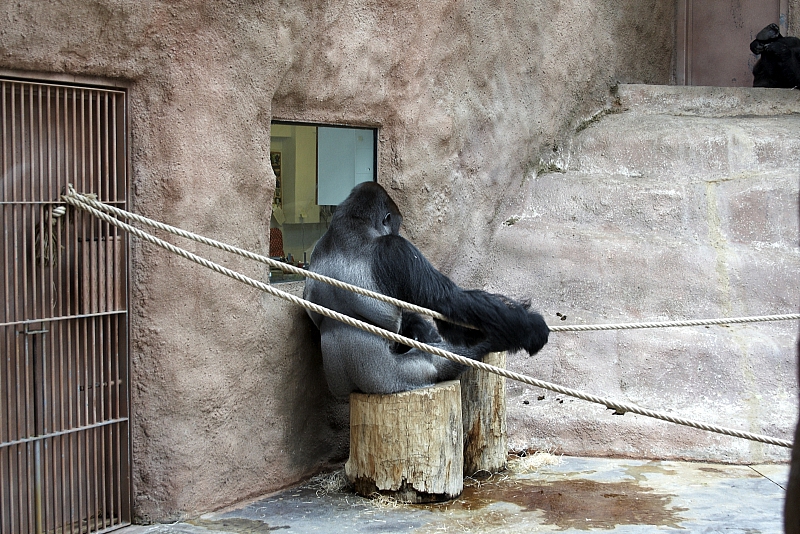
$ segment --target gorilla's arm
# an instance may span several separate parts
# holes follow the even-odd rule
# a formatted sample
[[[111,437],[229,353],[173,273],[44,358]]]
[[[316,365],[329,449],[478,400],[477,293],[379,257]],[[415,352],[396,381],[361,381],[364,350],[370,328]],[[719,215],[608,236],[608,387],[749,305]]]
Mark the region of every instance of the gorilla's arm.
[[[523,349],[532,354],[538,352],[547,341],[549,329],[540,315],[529,310],[529,304],[518,302],[503,296],[479,290],[464,290],[435,268],[430,263],[414,245],[399,235],[389,234],[374,240],[372,247],[372,275],[380,291],[393,297],[437,311],[455,321],[480,328],[480,333],[437,320],[440,334],[450,342],[457,344],[483,344],[487,352],[508,350],[513,351]]]

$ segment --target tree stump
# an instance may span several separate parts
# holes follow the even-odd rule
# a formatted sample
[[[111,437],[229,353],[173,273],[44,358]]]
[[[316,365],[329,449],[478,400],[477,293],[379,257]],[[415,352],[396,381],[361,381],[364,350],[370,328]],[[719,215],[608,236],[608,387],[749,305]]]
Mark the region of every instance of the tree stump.
[[[505,470],[507,463],[507,444],[505,378],[498,375],[470,367],[461,376],[462,415],[464,432],[464,474],[468,476],[479,475],[483,473],[487,475]],[[506,368],[506,352],[489,353],[483,361],[489,365]]]
[[[408,503],[438,502],[456,498],[463,490],[463,436],[460,383],[456,380],[437,384],[433,386],[395,394],[381,395],[352,393],[350,397],[350,455],[345,467],[345,473],[359,495],[371,496],[377,493]]]

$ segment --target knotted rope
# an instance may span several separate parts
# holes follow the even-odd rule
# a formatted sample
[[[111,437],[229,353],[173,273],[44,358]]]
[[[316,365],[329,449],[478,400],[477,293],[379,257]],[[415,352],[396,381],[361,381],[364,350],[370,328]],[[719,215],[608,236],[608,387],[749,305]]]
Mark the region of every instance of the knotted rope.
[[[146,219],[104,204],[76,193],[70,185],[62,200],[139,238],[161,247],[182,257],[255,288],[293,303],[314,312],[368,332],[394,342],[399,343],[445,358],[463,365],[494,373],[503,377],[533,386],[603,405],[619,414],[633,413],[702,430],[783,447],[792,448],[792,441],[694,421],[630,404],[616,401],[536,379],[465,357],[403,336],[318,305],[280,290],[270,285],[248,277],[183,249],[110,216],[104,211],[117,212],[133,220]],[[247,252],[203,237],[201,242],[210,241],[223,250],[228,250],[252,259],[284,268],[282,263]],[[305,275],[316,274],[302,270]],[[723,320],[720,324],[726,324],[731,320]],[[158,228],[155,224],[145,223]]]

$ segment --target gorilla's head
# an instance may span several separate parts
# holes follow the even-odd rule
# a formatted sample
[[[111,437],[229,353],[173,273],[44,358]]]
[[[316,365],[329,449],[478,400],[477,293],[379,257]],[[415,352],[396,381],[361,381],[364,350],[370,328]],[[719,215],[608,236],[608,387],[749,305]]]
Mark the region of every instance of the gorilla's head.
[[[760,55],[768,44],[775,41],[781,37],[779,26],[775,23],[771,23],[760,31],[757,35],[755,40],[751,41],[750,48],[755,55]]]
[[[402,221],[402,216],[397,206],[382,186],[375,182],[364,182],[355,186],[347,198],[337,207],[332,220],[349,219],[350,224],[357,224],[371,228],[381,235],[393,234],[398,235]]]

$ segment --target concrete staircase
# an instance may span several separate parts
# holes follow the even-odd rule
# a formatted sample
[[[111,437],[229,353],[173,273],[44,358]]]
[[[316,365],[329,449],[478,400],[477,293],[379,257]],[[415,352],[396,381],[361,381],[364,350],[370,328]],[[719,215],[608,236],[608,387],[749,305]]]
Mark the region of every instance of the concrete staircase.
[[[796,312],[800,301],[798,232],[798,184],[800,180],[800,91],[767,89],[621,85],[616,105],[587,120],[570,144],[543,166],[551,170],[526,184],[524,207],[510,214],[496,236],[494,253],[515,256],[528,270],[526,278],[509,269],[502,282],[518,294],[531,294],[531,279],[540,286],[533,298],[550,322],[557,320],[557,312],[578,323],[747,316]],[[695,419],[788,438],[796,416],[795,352],[796,324],[766,323],[761,325],[585,334],[553,334],[551,343],[537,358],[516,357],[509,365],[544,379],[658,409],[670,409]],[[574,454],[620,454],[730,461],[754,461],[785,458],[782,450],[631,417],[615,417],[579,401],[566,401],[512,384],[509,405],[509,426],[512,445],[524,445],[532,435],[535,447],[559,446]]]

